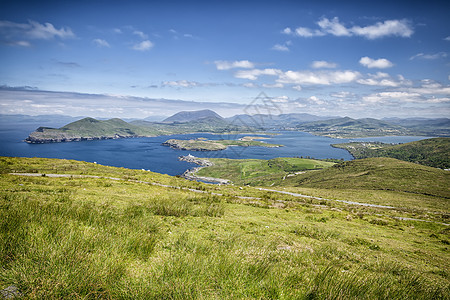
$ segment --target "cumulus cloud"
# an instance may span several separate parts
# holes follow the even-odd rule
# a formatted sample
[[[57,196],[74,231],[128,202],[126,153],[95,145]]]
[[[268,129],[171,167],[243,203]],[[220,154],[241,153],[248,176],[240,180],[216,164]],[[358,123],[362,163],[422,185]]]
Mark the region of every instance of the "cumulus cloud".
[[[440,53],[430,54],[419,53],[411,57],[410,56],[410,60],[419,59],[433,60],[443,58],[445,58],[449,55],[445,52],[438,52]]]
[[[446,36],[448,37],[444,38],[445,41],[450,41],[450,36]]]
[[[247,60],[233,61],[228,61],[218,60],[213,62],[215,63],[217,69],[220,70],[227,70],[235,68],[243,68],[247,69],[254,68],[254,63],[251,62]]]
[[[56,38],[66,39],[67,38],[74,38],[75,35],[70,28],[65,28],[63,27],[59,29],[55,28],[53,24],[47,22],[43,24],[31,20],[26,23],[17,23],[9,21],[0,21],[0,34],[7,43],[16,45],[20,46],[24,46],[28,47],[30,43],[22,39],[33,39],[50,40]]]
[[[264,75],[276,76],[283,72],[277,69],[253,69],[251,70],[242,70],[238,71],[233,75],[237,78],[243,79],[256,80],[259,76]]]
[[[96,46],[101,47],[110,47],[110,45],[106,40],[100,39],[94,39],[93,42]]]
[[[277,81],[281,83],[290,83],[298,85],[307,84],[314,84],[325,85],[346,83],[353,82],[361,76],[359,72],[347,70],[343,71],[318,71],[314,72],[310,71],[291,71],[281,72]]]
[[[134,45],[132,48],[133,49],[139,51],[147,51],[151,49],[154,45],[151,41],[147,40],[146,40],[144,41],[143,41]]]
[[[412,27],[409,21],[404,19],[402,20],[387,20],[383,22],[378,22],[372,25],[366,26],[357,26],[347,27],[336,17],[332,19],[322,18],[317,23],[319,29],[313,29],[305,27],[299,27],[294,30],[288,27],[283,30],[282,33],[290,35],[295,35],[301,37],[310,37],[330,35],[341,37],[342,36],[360,36],[369,39],[375,39],[389,36],[410,37],[414,32]]]
[[[335,63],[324,61],[313,61],[311,65],[311,67],[315,69],[324,68],[336,68],[337,66],[337,64]]]
[[[377,59],[373,59],[366,56],[367,57],[362,57],[359,62],[362,65],[368,68],[381,68],[379,69],[389,68],[393,66],[393,63],[388,60],[383,58]]]

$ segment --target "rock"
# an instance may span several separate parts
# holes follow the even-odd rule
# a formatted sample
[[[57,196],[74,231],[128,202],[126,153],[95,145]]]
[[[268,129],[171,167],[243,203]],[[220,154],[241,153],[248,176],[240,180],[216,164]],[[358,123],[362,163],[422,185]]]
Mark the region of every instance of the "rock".
[[[2,290],[0,290],[0,294],[2,299],[14,299],[22,297],[22,294],[15,285],[12,285]]]

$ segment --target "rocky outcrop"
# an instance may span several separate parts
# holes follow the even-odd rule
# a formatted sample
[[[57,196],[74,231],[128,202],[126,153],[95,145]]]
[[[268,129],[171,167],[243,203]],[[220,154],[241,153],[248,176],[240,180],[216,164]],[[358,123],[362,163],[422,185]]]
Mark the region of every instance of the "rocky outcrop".
[[[73,137],[69,136],[47,137],[44,136],[40,137],[39,134],[31,133],[25,140],[25,142],[33,144],[54,143],[65,142],[84,141],[101,140],[112,139],[129,138],[140,137],[137,135],[122,135],[116,134],[113,136],[99,136],[87,137],[77,136]]]
[[[181,156],[178,158],[180,161],[184,161],[197,164],[198,165],[200,165],[200,167],[195,167],[191,169],[186,170],[181,176],[189,180],[198,180],[211,183],[225,184],[229,184],[230,182],[229,180],[225,179],[209,177],[205,177],[196,175],[197,172],[203,168],[206,167],[212,166],[213,164],[212,162],[206,159],[201,159],[196,157],[189,154],[189,155],[185,156]]]

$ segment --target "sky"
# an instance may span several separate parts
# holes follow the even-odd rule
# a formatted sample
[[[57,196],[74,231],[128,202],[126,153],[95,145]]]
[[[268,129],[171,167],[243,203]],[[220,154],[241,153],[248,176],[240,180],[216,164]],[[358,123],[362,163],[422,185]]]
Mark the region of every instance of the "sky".
[[[450,117],[450,2],[442,1],[230,1],[84,1],[0,1],[0,114],[60,114],[76,116],[139,118],[166,116],[182,110],[212,109],[224,116],[245,113],[307,113],[324,116],[376,117]]]

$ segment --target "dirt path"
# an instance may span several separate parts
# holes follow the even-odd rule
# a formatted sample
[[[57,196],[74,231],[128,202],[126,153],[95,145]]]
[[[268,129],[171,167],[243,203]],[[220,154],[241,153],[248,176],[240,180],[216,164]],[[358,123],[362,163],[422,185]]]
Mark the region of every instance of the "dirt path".
[[[224,194],[206,191],[183,187],[167,185],[159,183],[128,179],[124,179],[112,177],[89,175],[60,174],[30,173],[8,173],[11,175],[22,176],[39,177],[62,178],[86,178],[107,179],[119,181],[126,181],[163,187],[189,191],[197,193],[208,194],[222,197]],[[267,191],[277,193],[290,195],[296,197],[306,198],[318,200],[330,201],[334,201],[343,203],[347,204],[378,208],[391,209],[395,209],[402,210],[396,207],[349,201],[344,200],[330,199],[312,196],[296,193],[263,188],[255,188],[261,191]],[[413,221],[427,222],[450,226],[450,224],[438,222],[427,220],[403,217],[396,217],[388,216],[398,220]],[[232,196],[239,199],[248,200],[263,200],[262,198],[256,197],[236,196]]]

